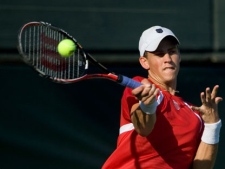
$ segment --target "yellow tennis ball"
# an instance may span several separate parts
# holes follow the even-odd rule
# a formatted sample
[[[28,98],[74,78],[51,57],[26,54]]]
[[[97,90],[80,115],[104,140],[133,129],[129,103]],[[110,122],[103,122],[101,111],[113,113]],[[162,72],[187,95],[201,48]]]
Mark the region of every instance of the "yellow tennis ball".
[[[61,43],[59,43],[57,48],[59,53],[62,57],[67,57],[71,56],[76,49],[76,46],[74,42],[70,39],[65,39],[61,41],[59,42]]]

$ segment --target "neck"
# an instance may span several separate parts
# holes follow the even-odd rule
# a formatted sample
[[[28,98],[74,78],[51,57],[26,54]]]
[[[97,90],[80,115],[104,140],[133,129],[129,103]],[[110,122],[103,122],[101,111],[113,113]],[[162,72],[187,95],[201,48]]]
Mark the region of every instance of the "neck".
[[[172,82],[165,83],[161,82],[158,80],[153,78],[149,75],[148,77],[150,80],[151,81],[155,84],[161,88],[161,90],[168,91],[170,94],[175,95],[177,93],[178,93],[180,92],[176,90],[176,80],[170,81]]]

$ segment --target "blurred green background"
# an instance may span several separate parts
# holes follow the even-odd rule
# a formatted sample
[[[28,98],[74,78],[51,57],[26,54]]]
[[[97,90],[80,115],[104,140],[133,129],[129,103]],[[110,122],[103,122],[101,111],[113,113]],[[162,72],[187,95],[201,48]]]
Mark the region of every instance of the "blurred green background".
[[[220,96],[225,97],[225,6],[225,2],[221,0],[179,1],[166,1],[162,0],[142,1],[97,0],[69,1],[48,0],[30,1],[26,0],[20,1],[12,0],[5,2],[0,2],[0,75],[1,79],[0,88],[1,99],[0,112],[0,169],[7,169],[85,169],[90,168],[99,169],[115,148],[119,129],[120,107],[120,98],[124,88],[108,80],[89,80],[74,84],[63,85],[53,83],[40,77],[29,67],[22,62],[17,51],[17,34],[22,25],[31,21],[44,21],[63,29],[73,36],[98,60],[103,63],[113,71],[130,77],[138,75],[146,76],[146,72],[141,68],[138,62],[139,53],[138,48],[139,37],[144,30],[154,25],[160,25],[172,29],[179,39],[181,43],[182,66],[178,78],[178,89],[185,100],[200,105],[199,94],[207,87],[213,87],[216,83],[220,85]],[[222,127],[219,151],[215,169],[224,169],[225,143],[224,129]],[[221,120],[225,119],[224,111],[225,103],[221,101],[219,108]]]

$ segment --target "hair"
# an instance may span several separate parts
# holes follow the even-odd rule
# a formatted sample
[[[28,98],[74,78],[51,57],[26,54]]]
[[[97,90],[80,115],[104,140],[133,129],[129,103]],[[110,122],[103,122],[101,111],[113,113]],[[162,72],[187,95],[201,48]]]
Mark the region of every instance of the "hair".
[[[144,57],[147,58],[148,54],[148,52],[146,50],[144,53]]]
[[[161,40],[166,39],[167,39],[173,43],[175,45],[179,45],[179,43],[177,39],[175,37],[171,36],[167,36]]]

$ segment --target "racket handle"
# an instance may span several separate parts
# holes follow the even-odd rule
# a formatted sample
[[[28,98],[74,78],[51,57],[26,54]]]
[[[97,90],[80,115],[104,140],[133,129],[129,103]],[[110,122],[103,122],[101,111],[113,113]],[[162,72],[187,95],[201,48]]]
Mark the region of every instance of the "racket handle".
[[[121,85],[129,87],[133,89],[140,86],[141,85],[143,84],[132,79],[122,75],[119,75],[119,80],[118,80]]]

